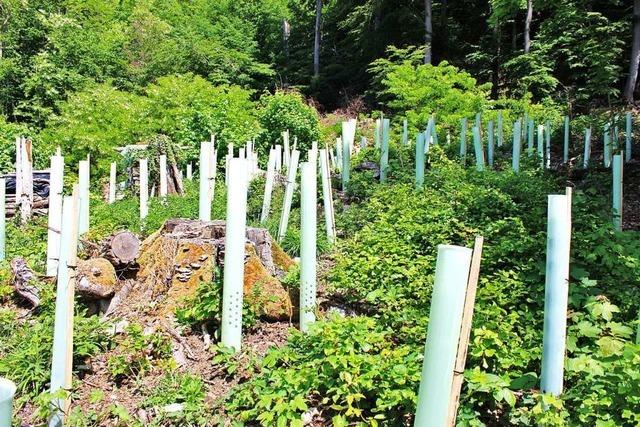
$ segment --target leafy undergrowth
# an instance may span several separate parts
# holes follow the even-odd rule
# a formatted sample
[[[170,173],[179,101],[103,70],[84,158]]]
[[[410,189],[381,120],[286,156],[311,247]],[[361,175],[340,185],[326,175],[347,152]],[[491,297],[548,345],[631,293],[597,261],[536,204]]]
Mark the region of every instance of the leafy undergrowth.
[[[354,172],[342,203],[336,206],[340,241],[326,277],[328,302],[356,315],[325,315],[307,335],[292,331],[285,346],[267,351],[272,342],[284,342],[287,325],[260,324],[247,307],[247,346],[238,357],[219,347],[204,348],[199,328],[204,322],[214,333],[220,313],[220,283],[201,284],[193,299],[175,313],[189,344],[199,360],[185,369],[178,368],[172,356],[171,339],[165,332],[148,332],[143,318],[133,319],[123,335],[109,337],[96,316],[86,317],[81,308],[76,319],[75,345],[76,367],[90,357],[95,370],[77,384],[70,425],[215,425],[226,422],[282,426],[312,422],[318,425],[412,425],[416,404],[438,244],[471,245],[476,234],[484,235],[485,243],[478,294],[458,421],[459,425],[636,425],[640,420],[640,346],[635,344],[640,286],[640,240],[637,232],[616,233],[611,226],[607,175],[594,172],[574,190],[570,301],[564,395],[557,399],[538,392],[542,340],[547,194],[565,192],[562,178],[539,171],[536,159],[524,160],[521,174],[510,173],[507,160],[497,161],[497,171],[478,172],[460,166],[451,147],[446,154],[434,148],[422,191],[414,190],[412,151],[393,145],[389,183],[380,185],[371,171]],[[52,285],[42,283],[45,304],[33,314],[22,313],[11,299],[5,264],[0,270],[0,374],[16,380],[20,388],[19,406],[46,413],[52,326]],[[110,205],[94,202],[90,237],[97,240],[122,227],[149,234],[170,217],[197,217],[197,187],[188,182],[186,197],[169,197],[165,203],[153,199],[146,223],[137,220],[137,200],[133,197]],[[36,223],[20,233],[9,233],[13,255],[24,255],[40,272],[44,264],[44,224]],[[295,197],[285,247],[294,256],[299,246],[299,197]],[[251,184],[248,208],[248,223],[258,225],[262,202],[262,179]],[[283,188],[276,187],[271,215],[264,226],[276,234]],[[213,217],[224,217],[224,185],[217,186]],[[375,151],[367,149],[352,162],[377,161]],[[322,227],[319,232],[319,253],[328,250]],[[295,271],[285,281],[294,287],[297,282]]]
[[[521,173],[466,170],[437,151],[431,153],[431,166],[422,192],[413,190],[410,167],[396,165],[393,181],[385,186],[372,182],[372,173],[353,174],[349,207],[337,217],[343,237],[334,268],[329,274],[330,292],[362,315],[344,319],[327,318],[307,335],[293,334],[287,347],[268,354],[255,378],[233,391],[226,405],[229,417],[269,425],[301,425],[305,413],[328,425],[410,425],[415,410],[438,244],[448,243],[471,246],[475,235],[484,235],[485,243],[478,294],[458,423],[462,425],[597,425],[636,425],[640,420],[640,364],[640,346],[634,343],[640,280],[640,241],[637,232],[615,233],[611,225],[607,198],[594,196],[593,188],[575,188],[573,199],[573,228],[568,343],[564,394],[561,399],[541,395],[538,390],[542,340],[547,194],[564,193],[563,181],[526,165]],[[600,185],[609,185],[603,176]]]

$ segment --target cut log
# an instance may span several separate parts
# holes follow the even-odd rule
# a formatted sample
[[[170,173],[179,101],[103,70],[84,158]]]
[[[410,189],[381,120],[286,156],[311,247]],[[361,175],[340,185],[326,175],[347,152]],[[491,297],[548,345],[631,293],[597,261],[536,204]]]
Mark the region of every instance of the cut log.
[[[117,279],[115,270],[112,264],[106,258],[91,258],[93,259],[78,261],[78,271],[77,276],[76,291],[86,296],[94,298],[107,298],[111,296],[115,293],[117,284]]]
[[[31,304],[34,308],[40,305],[39,289],[33,284],[35,277],[34,271],[30,269],[23,257],[17,257],[12,260],[10,264],[13,276],[13,285],[17,293]]]
[[[102,248],[101,252],[103,257],[107,259],[116,267],[120,268],[129,266],[137,259],[140,252],[140,239],[134,234],[126,230],[124,231],[120,231],[110,236],[102,242]]]

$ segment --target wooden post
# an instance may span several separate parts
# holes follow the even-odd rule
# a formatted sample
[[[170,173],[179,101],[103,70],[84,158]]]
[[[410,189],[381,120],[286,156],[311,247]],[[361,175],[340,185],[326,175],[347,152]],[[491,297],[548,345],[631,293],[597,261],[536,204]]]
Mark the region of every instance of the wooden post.
[[[21,223],[24,225],[29,221],[32,215],[33,197],[33,177],[32,154],[32,141],[23,137],[19,138],[19,139],[19,150],[20,154],[18,159],[20,164],[19,169],[16,170],[16,180],[19,173],[20,175],[20,185],[16,184],[16,189],[20,188],[20,192],[16,192],[16,202],[19,203],[21,216]]]
[[[48,214],[47,251],[46,275],[50,277],[56,276],[58,269],[58,260],[60,256],[60,235],[62,223],[63,185],[64,157],[55,155],[51,157],[50,164],[49,201]]]
[[[139,159],[139,188],[140,207],[139,209],[140,213],[140,217],[143,221],[148,214],[148,200],[149,196],[148,179],[148,159]]]
[[[463,311],[461,330],[456,357],[449,408],[447,425],[453,427],[455,424],[463,380],[469,342],[472,325],[472,321],[478,282],[483,245],[483,236],[476,236],[473,251]]]
[[[159,196],[162,198],[166,198],[168,185],[167,184],[167,159],[166,155],[159,155],[159,181],[160,179],[159,188]]]
[[[51,392],[54,393],[60,389],[71,390],[72,386],[73,342],[74,292],[75,286],[77,251],[79,232],[79,185],[74,185],[73,195],[64,197],[63,210],[63,221],[61,235],[60,257],[58,268],[52,360],[51,379]],[[68,413],[71,402],[70,397],[58,399],[49,425],[62,425],[64,421],[64,414]]]

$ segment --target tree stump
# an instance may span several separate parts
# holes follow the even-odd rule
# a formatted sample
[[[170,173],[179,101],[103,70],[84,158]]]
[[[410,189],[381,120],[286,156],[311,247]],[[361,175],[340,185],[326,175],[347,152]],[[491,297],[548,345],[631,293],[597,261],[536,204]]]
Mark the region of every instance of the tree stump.
[[[101,252],[102,256],[111,262],[116,267],[121,269],[131,266],[138,257],[140,253],[140,248],[141,244],[139,238],[134,234],[128,231],[124,230],[115,233],[105,239],[101,245]]]

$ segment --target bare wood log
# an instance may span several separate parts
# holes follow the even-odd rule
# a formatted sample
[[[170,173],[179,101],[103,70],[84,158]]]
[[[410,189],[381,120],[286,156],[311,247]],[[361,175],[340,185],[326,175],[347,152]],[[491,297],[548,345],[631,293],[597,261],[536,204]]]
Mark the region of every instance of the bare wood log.
[[[122,287],[114,296],[111,301],[107,309],[104,314],[104,317],[107,317],[114,313],[115,311],[122,302],[122,301],[126,299],[131,291],[134,285],[134,280],[128,280]]]
[[[76,291],[80,293],[94,297],[101,298],[107,298],[113,294],[113,289],[96,283],[91,282],[88,278],[83,276],[84,277],[80,277],[76,284]]]
[[[17,293],[31,304],[34,308],[40,305],[39,289],[32,284],[35,278],[35,273],[28,266],[24,258],[22,257],[17,257],[12,260],[10,264],[13,277],[13,285]]]
[[[125,267],[132,264],[138,257],[140,250],[141,243],[138,237],[129,231],[123,230],[116,233],[110,236],[102,242],[102,247],[101,251],[103,256],[109,260],[114,266]]]

